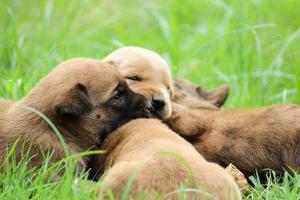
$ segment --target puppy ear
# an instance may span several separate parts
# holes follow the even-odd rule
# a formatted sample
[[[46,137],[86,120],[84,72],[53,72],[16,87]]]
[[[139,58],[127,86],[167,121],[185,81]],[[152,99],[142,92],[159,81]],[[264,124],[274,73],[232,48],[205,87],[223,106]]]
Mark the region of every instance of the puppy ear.
[[[221,107],[225,102],[229,94],[229,86],[227,85],[223,85],[211,91],[207,91],[201,87],[197,87],[196,89],[198,94],[206,100],[218,107]]]
[[[175,87],[174,89],[175,84],[174,84],[173,80],[171,80],[171,84],[167,87],[170,87],[168,88],[170,95],[171,100],[174,96],[175,94]]]
[[[103,61],[105,62],[112,66],[116,68],[118,67],[118,63],[114,60],[110,59]]]
[[[56,106],[56,112],[60,115],[64,116],[68,116],[79,117],[90,111],[92,108],[92,104],[88,94],[88,92],[86,88],[83,84],[79,83],[77,83],[69,92],[66,96],[64,100],[60,105]]]
[[[207,89],[202,88],[204,87],[199,86],[197,88],[196,86],[196,91],[199,96],[204,99],[208,99],[207,98],[209,92],[205,90]]]
[[[107,63],[114,66],[116,65],[115,61],[111,60],[108,60]]]

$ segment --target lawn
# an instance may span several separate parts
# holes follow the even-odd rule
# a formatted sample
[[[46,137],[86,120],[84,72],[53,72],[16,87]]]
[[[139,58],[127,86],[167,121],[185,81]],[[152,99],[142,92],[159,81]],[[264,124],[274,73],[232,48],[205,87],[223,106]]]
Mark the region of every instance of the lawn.
[[[187,78],[195,83],[210,89],[225,83],[231,87],[231,93],[225,107],[256,107],[278,103],[300,103],[300,0],[188,0],[184,1],[174,0],[137,1],[129,0],[116,1],[76,0],[71,1],[55,0],[40,1],[30,0],[8,0],[0,2],[0,96],[5,98],[20,99],[46,74],[56,65],[66,59],[74,57],[87,57],[102,58],[110,52],[122,46],[129,45],[136,45],[151,49],[161,54],[168,61],[174,76]],[[68,199],[96,199],[96,189],[100,183],[94,183],[86,180],[84,176],[78,179],[74,179],[71,167],[61,181],[57,182],[45,179],[45,168],[38,172],[27,171],[24,163],[13,167],[7,166],[0,175],[0,199]],[[253,184],[252,193],[245,199],[300,199],[300,175],[294,177],[287,174],[280,180],[271,177],[266,185],[260,184],[257,178],[252,177]]]

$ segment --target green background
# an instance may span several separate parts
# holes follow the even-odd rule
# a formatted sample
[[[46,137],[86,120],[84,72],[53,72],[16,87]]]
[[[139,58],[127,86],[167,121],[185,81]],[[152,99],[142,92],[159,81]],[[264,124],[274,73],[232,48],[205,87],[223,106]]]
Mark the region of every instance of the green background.
[[[66,59],[74,57],[91,57],[100,59],[117,48],[128,45],[135,45],[154,50],[164,57],[170,65],[174,76],[186,78],[209,89],[216,87],[222,84],[228,84],[231,89],[231,94],[224,107],[256,107],[278,103],[300,103],[300,0],[189,0],[181,1],[177,0],[133,1],[109,1],[75,0],[71,1],[3,0],[0,5],[0,96],[13,99],[20,99],[45,75],[55,66]],[[289,199],[297,199],[299,195],[300,178],[297,176],[283,183],[269,182],[267,189],[263,188],[260,184],[256,185],[249,199],[286,199],[288,194]],[[5,190],[1,186],[2,190],[2,197],[9,199],[8,192],[18,193],[14,190]],[[55,191],[47,191],[49,198],[55,198]],[[75,194],[71,192],[67,197],[77,198]],[[60,185],[67,191],[73,191],[67,186]],[[25,186],[20,186],[18,191],[26,190]],[[85,192],[90,192],[84,187]]]

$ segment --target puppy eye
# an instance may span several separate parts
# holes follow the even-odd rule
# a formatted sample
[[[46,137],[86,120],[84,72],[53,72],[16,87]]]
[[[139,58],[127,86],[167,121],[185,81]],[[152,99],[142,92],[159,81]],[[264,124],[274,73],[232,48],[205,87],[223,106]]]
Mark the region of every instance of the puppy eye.
[[[118,92],[111,98],[115,100],[116,100],[120,99],[121,95],[121,94],[122,93]]]
[[[134,76],[130,76],[124,77],[127,79],[135,81],[141,81],[141,78],[136,75],[132,75]]]

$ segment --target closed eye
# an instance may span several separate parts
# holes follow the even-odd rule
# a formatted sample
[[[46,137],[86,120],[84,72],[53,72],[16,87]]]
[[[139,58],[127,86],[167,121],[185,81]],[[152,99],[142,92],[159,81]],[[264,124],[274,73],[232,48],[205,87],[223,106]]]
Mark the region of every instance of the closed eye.
[[[119,92],[117,92],[112,98],[112,99],[117,100],[121,97],[121,93]]]
[[[113,92],[114,93],[111,98],[111,99],[116,100],[117,100],[122,96],[124,92],[124,88],[122,87],[120,83],[116,86],[116,87]]]
[[[117,100],[121,98],[124,94],[125,90],[122,86],[118,86],[115,90],[115,93],[112,98],[113,99]]]
[[[127,76],[124,78],[134,81],[141,81],[142,80],[141,77],[140,77],[136,75],[131,75],[133,76]]]

